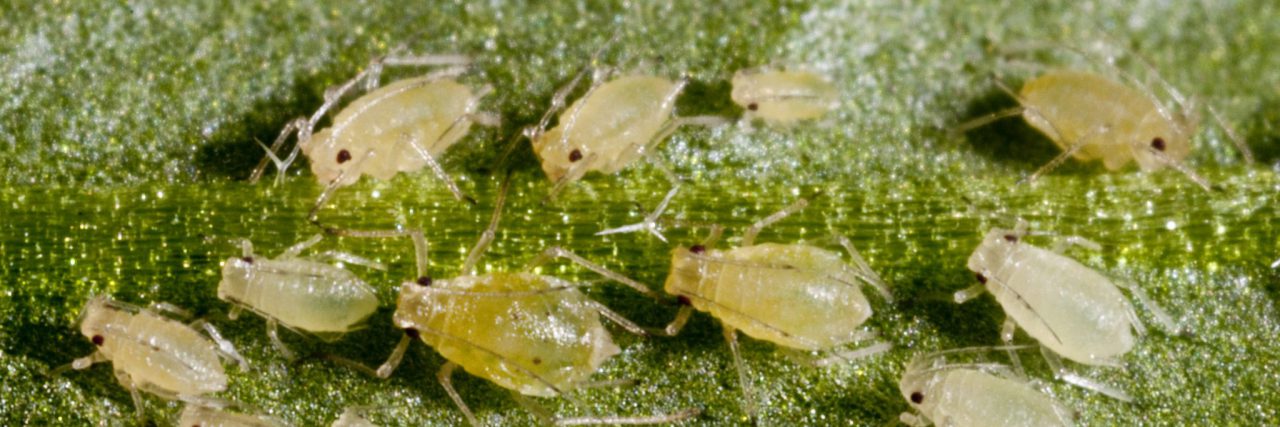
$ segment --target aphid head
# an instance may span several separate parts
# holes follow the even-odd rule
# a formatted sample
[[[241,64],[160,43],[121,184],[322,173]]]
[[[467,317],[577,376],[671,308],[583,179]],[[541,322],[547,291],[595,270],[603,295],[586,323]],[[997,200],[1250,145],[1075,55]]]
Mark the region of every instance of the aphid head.
[[[1154,112],[1146,117],[1140,122],[1135,130],[1135,140],[1132,147],[1133,155],[1142,170],[1147,171],[1158,170],[1168,166],[1170,161],[1175,162],[1180,162],[1188,156],[1191,150],[1190,141],[1191,135],[1195,128],[1184,115],[1178,113],[1170,117]]]
[[[934,368],[940,359],[923,355],[917,355],[908,364],[899,382],[900,393],[912,407],[923,412],[926,406],[931,406],[935,399],[931,399],[931,388],[940,379],[938,373],[942,372]]]
[[[260,262],[252,257],[230,257],[223,264],[221,279],[218,286],[217,293],[219,299],[226,300],[243,300],[255,267],[255,262]]]
[[[79,321],[82,334],[96,345],[102,345],[104,335],[104,331],[108,325],[114,323],[119,315],[119,309],[112,306],[113,302],[106,296],[99,295],[92,298],[87,302],[80,315]]]
[[[967,268],[976,273],[982,273],[986,271],[995,271],[1007,261],[1010,253],[1021,241],[1021,233],[1016,231],[996,228],[989,231],[981,243],[975,250],[968,260]]]
[[[336,179],[340,179],[338,186],[345,186],[355,183],[365,171],[365,163],[374,159],[368,157],[373,155],[371,150],[358,148],[351,144],[334,137],[331,129],[325,129],[313,135],[305,144],[300,144],[301,151],[309,160],[312,171],[319,182],[326,184],[332,182]],[[393,168],[385,178],[389,178],[396,172]]]
[[[692,293],[696,294],[698,290],[696,286],[700,283],[705,272],[706,259],[711,251],[703,245],[694,245],[687,247],[676,247],[672,252],[671,270],[667,280],[664,285],[664,289],[668,294],[679,295]]]

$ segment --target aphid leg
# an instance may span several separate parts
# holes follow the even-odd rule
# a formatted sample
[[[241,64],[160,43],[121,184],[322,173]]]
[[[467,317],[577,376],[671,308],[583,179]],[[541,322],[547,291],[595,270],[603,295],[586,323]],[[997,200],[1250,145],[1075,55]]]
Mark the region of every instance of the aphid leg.
[[[233,304],[231,308],[228,312],[227,315],[230,320],[237,320],[244,308],[238,304]]]
[[[336,260],[344,263],[358,265],[382,271],[388,270],[385,264],[363,257],[353,254],[341,251],[330,250],[317,254],[318,257],[328,258]]]
[[[592,417],[557,418],[554,425],[561,426],[598,425],[642,425],[675,423],[695,417],[703,411],[699,408],[688,408],[678,412],[669,414],[660,414],[649,416],[628,417],[614,416]]]
[[[1020,115],[1025,111],[1024,107],[1018,106],[987,114],[967,121],[953,128],[952,133],[957,134],[964,134],[973,129],[985,126],[993,122],[1003,119]]]
[[[526,270],[530,270],[544,264],[554,258],[566,259],[580,266],[611,280],[619,282],[647,296],[660,300],[663,298],[647,286],[623,275],[605,268],[559,246],[553,246],[547,248],[540,254],[529,262],[526,266]]]
[[[706,248],[712,247],[721,237],[723,233],[724,227],[718,224],[714,224],[710,227],[710,231],[707,237],[703,240],[701,244]]]
[[[1160,162],[1182,173],[1206,191],[1213,191],[1213,187],[1211,183],[1182,162],[1174,159],[1170,157],[1162,151],[1156,149],[1146,144],[1141,144],[1139,148],[1146,151]]]
[[[742,238],[741,246],[751,246],[759,233],[762,229],[779,221],[807,207],[809,201],[802,198],[790,205],[756,222],[746,229]]]
[[[213,340],[221,354],[226,357],[237,362],[241,371],[246,373],[250,368],[249,363],[238,352],[233,344],[222,336],[214,326],[203,319],[199,319],[187,325],[193,328],[204,330],[209,337]]]
[[[249,257],[253,256],[253,248],[252,244],[250,240],[246,238],[240,238],[238,239],[234,239],[233,242],[238,242],[241,248],[242,252],[242,257]]]
[[[1092,139],[1106,134],[1110,130],[1109,126],[1099,126],[1068,146],[1068,148],[1044,165],[1028,176],[1019,181],[1020,184],[1026,184],[1034,181],[1043,175],[1057,168],[1080,150],[1088,145]],[[1041,119],[1043,122],[1053,124],[1045,120]],[[1037,114],[1035,110],[1027,110]]]
[[[644,218],[641,222],[605,230],[595,233],[596,236],[633,232],[643,230],[647,231],[665,243],[667,240],[661,233],[657,225],[657,220],[662,214],[668,206],[673,197],[676,195],[679,189],[678,184],[671,188],[655,210]]]
[[[662,331],[664,335],[671,336],[677,335],[683,328],[691,317],[695,310],[693,306],[689,304],[683,304],[680,308],[675,317]]]
[[[1255,158],[1253,152],[1245,142],[1239,136],[1233,127],[1226,122],[1215,108],[1210,106],[1206,108],[1226,134],[1241,154],[1246,164],[1251,164],[1255,163]]]
[[[295,354],[289,349],[279,337],[279,331],[278,322],[273,318],[267,316],[266,326],[268,338],[274,347],[288,360],[295,360],[296,358]]]
[[[1014,318],[1007,315],[1003,322],[1001,332],[1001,338],[1013,368],[1013,372],[1018,376],[1022,378],[1027,378],[1026,374],[1016,348],[1013,344],[1014,337],[1016,330],[1017,324]]]
[[[470,424],[474,426],[480,426],[482,425],[452,385],[451,378],[453,371],[459,366],[452,362],[446,362],[440,369],[437,374],[438,381],[455,404],[463,413]]]
[[[1277,260],[1273,262],[1270,264],[1270,268],[1274,269],[1279,268],[1280,268],[1280,259],[1277,259]]]
[[[740,385],[743,391],[744,396],[743,409],[752,420],[752,424],[755,424],[757,411],[754,392],[749,374],[746,369],[741,357],[737,335],[737,330],[722,323],[724,337],[729,347],[735,366],[737,372]]]
[[[1125,402],[1132,402],[1133,398],[1126,393],[1114,387],[1080,375],[1069,371],[1063,364],[1060,357],[1047,348],[1042,346],[1041,353],[1053,372],[1055,377],[1069,384],[1100,393],[1112,398]]]
[[[412,341],[409,333],[405,332],[387,360],[376,369],[376,373],[379,378],[387,378],[391,375],[401,362]]]
[[[393,55],[382,58],[380,62],[385,65],[394,66],[419,66],[450,65],[463,66],[468,65],[472,62],[471,58],[465,55],[449,54],[439,54],[435,55],[411,55],[407,56]]]
[[[594,164],[594,160],[598,157],[596,153],[589,153],[582,161],[574,162],[560,179],[556,181],[552,189],[547,196],[546,201],[554,201],[560,192],[570,183],[578,180],[588,171],[590,166]]]
[[[845,236],[837,233],[833,233],[835,238],[848,253],[856,268],[858,276],[866,283],[874,288],[883,296],[885,300],[891,302],[893,301],[892,294],[889,288],[875,271],[871,269],[869,265],[849,239]]]
[[[1178,322],[1171,316],[1144,291],[1140,285],[1127,279],[1118,279],[1114,281],[1119,287],[1127,290],[1149,311],[1164,330],[1169,333],[1175,335],[1180,335],[1184,332]],[[1131,306],[1128,311],[1135,328],[1142,328],[1142,324]],[[1138,329],[1140,334],[1146,332],[1142,329]]]
[[[133,383],[131,378],[122,371],[116,371],[117,377],[121,385],[129,391],[135,411],[136,418],[139,422],[140,425],[146,425],[146,419],[144,411],[143,400],[138,389]]]
[[[871,356],[890,350],[892,348],[892,344],[885,342],[877,342],[870,345],[855,349],[849,350],[833,350],[829,356],[812,361],[813,366],[822,367],[830,366],[839,363],[844,363]]]
[[[899,416],[899,420],[903,423],[909,426],[916,427],[925,427],[930,424],[920,416],[909,412],[902,412]]]
[[[364,238],[389,238],[409,236],[414,244],[415,252],[415,260],[417,277],[426,277],[427,270],[429,263],[429,245],[420,229],[386,230],[352,230],[333,228],[326,228],[325,231],[331,235]]]
[[[491,216],[490,222],[473,248],[468,253],[468,255],[462,267],[463,274],[472,274],[482,255],[486,252],[488,247],[496,237],[496,232],[501,216],[501,214],[509,188],[511,179],[511,173],[509,169],[500,187],[499,193],[495,201],[494,211]]]
[[[75,359],[71,363],[64,365],[58,367],[49,372],[49,376],[57,376],[70,369],[79,370],[89,369],[94,364],[104,362],[108,360],[104,355],[97,351],[96,351],[88,355]]]
[[[956,292],[955,292],[953,297],[956,303],[962,304],[983,294],[987,290],[983,284],[976,284]]]
[[[295,258],[303,251],[313,246],[318,243],[323,239],[323,235],[320,234],[316,234],[306,240],[291,246],[281,253],[280,258]]]
[[[587,305],[596,311],[601,315],[633,334],[641,336],[649,336],[649,331],[618,313],[613,311],[603,304],[593,300],[587,300]]]
[[[184,319],[191,318],[192,314],[187,310],[170,303],[164,302],[153,302],[147,307],[151,310],[160,313],[165,313],[178,318]]]
[[[1051,248],[1052,251],[1060,254],[1063,253],[1072,246],[1080,246],[1095,251],[1099,251],[1103,248],[1099,243],[1081,236],[1069,235],[1071,236],[1062,236],[1056,240]]]

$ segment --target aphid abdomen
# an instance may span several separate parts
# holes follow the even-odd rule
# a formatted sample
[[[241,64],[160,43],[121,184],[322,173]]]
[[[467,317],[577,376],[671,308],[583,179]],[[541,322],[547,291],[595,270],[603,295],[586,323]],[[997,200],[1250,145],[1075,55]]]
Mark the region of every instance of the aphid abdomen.
[[[420,337],[447,359],[461,366],[470,373],[526,395],[548,397],[576,388],[577,384],[589,378],[605,360],[619,352],[595,311],[586,304],[586,297],[574,289],[532,293],[554,287],[568,287],[570,283],[543,276],[504,273],[481,276],[467,276],[434,283],[431,288],[403,290],[395,321],[400,327],[423,326]],[[413,301],[406,301],[405,295],[417,294]]]
[[[1075,158],[1084,161],[1102,159],[1109,170],[1117,170],[1133,158],[1134,143],[1144,143],[1153,137],[1139,132],[1139,127],[1151,114],[1158,114],[1155,104],[1140,92],[1116,82],[1093,74],[1070,72],[1055,72],[1043,75],[1024,84],[1020,96],[1027,110],[1024,114],[1024,119],[1065,151],[1072,144],[1088,139],[1089,143],[1074,154]]]
[[[734,102],[751,112],[751,114],[775,123],[786,123],[817,118],[829,111],[835,102],[837,94],[836,88],[822,76],[809,72],[745,72],[739,71],[732,79],[732,88],[731,97]]]
[[[274,427],[280,425],[255,416],[247,414],[234,413],[216,409],[208,408],[192,404],[188,404],[181,414],[177,427]]]
[[[288,326],[312,332],[346,332],[376,311],[378,302],[373,290],[350,271],[323,263],[299,259],[279,260],[259,259],[247,267],[249,271],[247,283],[242,287],[227,286],[232,300],[246,305],[254,310],[274,318]],[[235,280],[224,273],[224,280]]]
[[[1056,405],[1049,397],[1023,384],[972,369],[954,369],[936,373],[940,378],[922,394],[922,400],[919,405],[928,417],[937,423],[947,420],[951,426],[959,427],[972,426],[1063,426],[1072,425],[1071,421],[1063,417]]]
[[[380,179],[389,179],[399,172],[409,172],[421,169],[427,162],[409,146],[412,139],[434,156],[438,156],[468,132],[471,121],[459,119],[470,113],[469,109],[474,97],[470,88],[453,80],[445,79],[431,79],[423,77],[398,81],[369,93],[352,102],[334,117],[331,126],[318,132],[301,149],[311,161],[312,169],[320,182],[327,183],[337,177],[340,172],[354,165],[359,165],[360,171],[349,171],[343,176],[342,185],[353,184],[364,174]],[[372,159],[361,158],[370,150],[374,150]]]
[[[1086,364],[1101,364],[1129,351],[1134,343],[1129,315],[1132,309],[1127,300],[1109,279],[1096,271],[1062,255],[1029,245],[1018,244],[1004,264],[997,268],[994,274],[1000,280],[988,280],[986,286],[1017,324],[1042,344],[1067,358]]]
[[[716,276],[704,283],[703,291],[718,304],[709,305],[708,311],[722,321],[755,338],[771,341],[784,346],[807,350],[820,350],[851,342],[861,333],[860,326],[872,314],[869,304],[856,282],[842,283],[840,276],[844,264],[835,253],[809,246],[767,243],[724,251],[721,255],[726,261]]]
[[[533,146],[549,179],[557,182],[575,161],[592,161],[587,170],[611,174],[630,164],[638,155],[635,148],[649,143],[668,121],[675,104],[667,99],[678,89],[675,83],[664,78],[647,76],[629,76],[610,81],[596,88],[589,96],[576,100],[560,115],[558,124],[535,140]]]
[[[112,361],[114,368],[127,374],[138,384],[151,384],[162,389],[185,395],[197,395],[225,390],[227,380],[214,344],[186,325],[144,311],[130,316],[120,316],[121,322],[103,327],[103,340],[101,351]]]

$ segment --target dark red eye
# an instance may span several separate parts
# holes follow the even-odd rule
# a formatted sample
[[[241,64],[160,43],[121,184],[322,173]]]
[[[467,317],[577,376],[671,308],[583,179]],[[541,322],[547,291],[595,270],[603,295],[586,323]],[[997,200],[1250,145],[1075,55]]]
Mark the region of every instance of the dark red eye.
[[[347,149],[343,149],[338,152],[336,160],[338,164],[342,164],[353,159],[351,154]]]
[[[1162,137],[1155,137],[1151,142],[1151,147],[1158,151],[1164,152],[1166,148],[1166,144]]]
[[[569,155],[569,161],[571,162],[575,162],[580,160],[584,157],[583,156],[582,152],[578,149],[574,149]]]
[[[416,284],[420,286],[427,287],[431,286],[432,282],[431,278],[427,276],[423,276],[418,278],[415,282]]]
[[[249,264],[253,264],[255,262],[254,261],[253,257],[248,256],[240,258],[242,261]]]
[[[97,346],[99,346],[103,345],[104,341],[104,337],[101,335],[94,335],[91,339],[92,343]]]
[[[415,340],[420,338],[420,333],[417,329],[413,328],[405,328],[404,331],[406,335]]]
[[[921,404],[923,401],[924,397],[922,393],[917,391],[918,392],[913,392],[910,397],[912,402],[916,404]]]
[[[1003,236],[1005,240],[1012,243],[1017,243],[1019,238],[1015,235],[1011,234],[1007,234]]]
[[[748,103],[747,109],[751,111],[757,111],[759,107],[757,103],[753,102],[749,104]]]
[[[987,278],[981,273],[975,273],[975,277],[977,281],[983,284],[987,283]]]
[[[704,253],[706,249],[703,245],[694,245],[689,248],[689,251],[695,254],[700,254]]]

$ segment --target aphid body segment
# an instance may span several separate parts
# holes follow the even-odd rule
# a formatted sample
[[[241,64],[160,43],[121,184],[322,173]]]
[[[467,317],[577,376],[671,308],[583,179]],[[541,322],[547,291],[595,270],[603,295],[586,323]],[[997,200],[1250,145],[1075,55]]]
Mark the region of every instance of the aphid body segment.
[[[378,302],[375,290],[348,270],[320,261],[297,257],[298,252],[319,240],[318,236],[290,249],[276,259],[254,256],[246,240],[243,256],[228,258],[223,266],[222,279],[218,286],[218,298],[242,306],[291,328],[317,333],[344,333],[353,329],[377,309]]]
[[[182,427],[280,427],[282,424],[271,418],[255,415],[236,413],[197,405],[187,404],[181,414],[177,426]]]
[[[595,87],[564,110],[554,128],[536,135],[532,140],[533,149],[540,159],[544,171],[550,180],[558,182],[564,179],[572,181],[591,171],[613,174],[629,165],[668,135],[674,128],[671,116],[675,106],[675,100],[685,84],[654,76],[633,75],[615,79]]]
[[[1023,109],[1022,115],[1027,122],[1077,159],[1083,161],[1101,160],[1108,170],[1116,170],[1135,160],[1143,171],[1159,170],[1187,157],[1191,150],[1190,140],[1194,125],[1184,117],[1171,115],[1142,92],[1100,75],[1074,71],[1058,71],[1047,73],[1026,82],[1018,93]]]
[[[600,321],[597,306],[570,283],[553,277],[524,273],[496,273],[432,281],[429,287],[410,282],[402,286],[393,322],[400,328],[417,330],[423,342],[434,348],[445,358],[463,367],[467,372],[524,395],[550,397],[575,388],[593,374],[606,360],[620,351]]]
[[[777,71],[753,69],[736,71],[732,79],[731,99],[737,104],[748,111],[744,114],[746,119],[759,118],[774,124],[788,124],[799,121],[819,118],[836,106],[838,101],[838,90],[826,77],[816,73],[807,71]]]
[[[1100,273],[1064,255],[1021,242],[1022,233],[1011,230],[992,229],[968,260],[968,268],[976,273],[986,290],[996,298],[1012,321],[1050,350],[1071,360],[1090,365],[1115,365],[1119,356],[1129,351],[1135,343],[1133,330],[1140,327],[1132,306],[1112,281]]]
[[[219,347],[190,326],[159,315],[149,310],[125,305],[99,295],[87,303],[81,316],[81,332],[97,346],[97,351],[91,356],[77,360],[72,367],[82,369],[97,361],[110,361],[121,384],[132,390],[144,390],[170,398],[195,396],[222,391],[227,387],[227,379],[219,355]]]
[[[1032,388],[1024,381],[1013,376],[1008,368],[997,365],[964,364],[960,365],[948,365],[939,358],[916,356],[908,366],[899,383],[900,390],[913,409],[938,426],[960,427],[979,426],[1074,426],[1072,412],[1048,396]],[[909,425],[924,426],[927,422],[905,412],[900,418]]]

